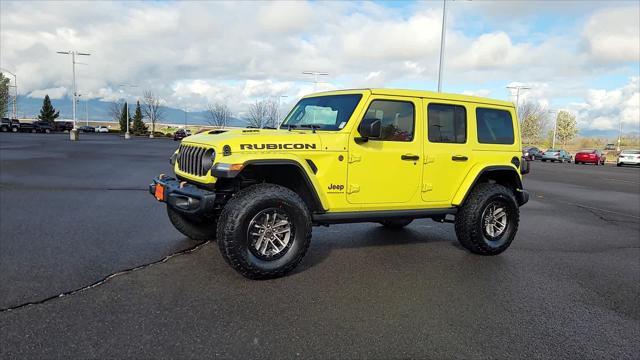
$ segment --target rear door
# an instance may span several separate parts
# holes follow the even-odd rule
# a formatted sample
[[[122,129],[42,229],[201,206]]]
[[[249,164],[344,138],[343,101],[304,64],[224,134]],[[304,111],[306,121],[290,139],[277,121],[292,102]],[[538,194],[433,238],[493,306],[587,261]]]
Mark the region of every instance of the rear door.
[[[465,176],[469,171],[472,161],[472,153],[468,138],[468,109],[465,104],[461,102],[425,99],[423,105],[426,110],[426,136],[421,140],[425,143],[424,150],[422,193],[422,200],[428,202],[450,202]]]

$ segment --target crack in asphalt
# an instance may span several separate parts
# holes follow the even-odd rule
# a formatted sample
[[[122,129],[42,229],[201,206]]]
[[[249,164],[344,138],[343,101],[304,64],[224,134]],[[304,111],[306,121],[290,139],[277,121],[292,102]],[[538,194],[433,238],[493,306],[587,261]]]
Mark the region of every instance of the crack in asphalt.
[[[99,286],[116,277],[159,264],[164,263],[172,258],[182,255],[193,253],[211,242],[212,241],[206,241],[197,245],[166,256],[162,259],[116,272],[104,277],[97,281],[88,285],[68,291],[39,300],[26,302],[21,304],[0,309],[0,313],[8,312],[29,306],[42,304],[52,300],[76,294]]]

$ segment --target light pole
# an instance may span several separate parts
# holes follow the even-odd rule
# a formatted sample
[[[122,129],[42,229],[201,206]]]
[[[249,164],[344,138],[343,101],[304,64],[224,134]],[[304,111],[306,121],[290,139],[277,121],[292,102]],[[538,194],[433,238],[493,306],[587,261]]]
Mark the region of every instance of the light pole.
[[[516,91],[516,115],[517,115],[519,120],[520,120],[519,115],[519,100],[520,90],[528,90],[532,88],[529,86],[520,85],[516,85],[514,86],[507,86],[506,88],[511,90],[515,89]]]
[[[328,76],[329,74],[328,72],[310,71],[303,71],[302,74],[309,75],[313,75],[314,77],[313,84],[314,82],[314,92],[318,91],[317,90],[317,84],[319,83],[318,78],[318,76]]]
[[[444,53],[446,34],[446,8],[447,0],[443,0],[443,10],[442,21],[441,40],[440,55],[439,59],[438,80],[438,92],[441,92],[442,88],[442,77],[444,58]]]
[[[92,54],[79,52],[75,50],[71,50],[69,51],[59,51],[56,53],[60,54],[71,55],[72,63],[72,74],[73,96],[73,108],[72,106],[73,112],[73,130],[70,132],[71,140],[77,140],[77,135],[76,112],[76,99],[77,95],[76,90],[76,82],[75,67],[76,63],[75,58],[77,56],[89,56]]]
[[[617,142],[617,152],[619,153],[621,150],[621,144],[622,126],[622,117],[620,117],[619,126],[619,132]]]
[[[1,70],[8,73],[14,77],[14,85],[9,87],[14,87],[14,98],[12,103],[12,107],[13,119],[17,119],[18,114],[17,101],[17,78],[16,74],[3,68],[0,68],[0,70]]]
[[[127,113],[126,114],[126,130],[124,138],[126,139],[130,139],[129,122],[130,118],[129,117],[129,107],[128,102],[126,108]],[[124,83],[126,84],[119,84],[119,87],[127,87],[131,89],[132,88],[137,88],[138,86],[139,85],[129,84]],[[125,102],[127,102],[127,100],[127,98],[125,94]]]

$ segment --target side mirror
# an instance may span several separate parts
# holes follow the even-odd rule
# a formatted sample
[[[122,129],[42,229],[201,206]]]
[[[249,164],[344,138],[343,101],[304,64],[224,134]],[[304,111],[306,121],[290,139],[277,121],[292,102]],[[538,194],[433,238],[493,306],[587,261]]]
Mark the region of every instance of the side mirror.
[[[358,132],[360,133],[361,137],[356,137],[355,140],[358,143],[362,143],[366,142],[370,139],[379,139],[381,136],[381,121],[378,119],[363,119],[358,128]]]

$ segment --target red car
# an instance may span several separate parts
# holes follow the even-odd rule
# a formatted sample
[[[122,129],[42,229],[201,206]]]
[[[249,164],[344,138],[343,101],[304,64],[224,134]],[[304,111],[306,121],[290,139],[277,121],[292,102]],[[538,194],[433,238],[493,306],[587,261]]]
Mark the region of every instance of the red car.
[[[580,164],[591,163],[597,165],[604,165],[606,160],[605,156],[600,150],[592,149],[588,149],[586,150],[582,150],[576,153],[574,158],[575,164]]]

